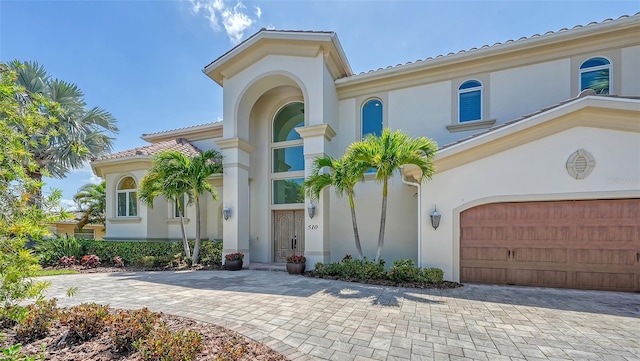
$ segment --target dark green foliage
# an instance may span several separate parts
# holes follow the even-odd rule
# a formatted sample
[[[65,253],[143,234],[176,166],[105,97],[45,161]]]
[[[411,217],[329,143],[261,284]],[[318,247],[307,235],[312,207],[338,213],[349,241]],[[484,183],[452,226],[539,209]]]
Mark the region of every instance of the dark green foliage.
[[[27,306],[28,315],[18,324],[15,330],[18,338],[23,341],[27,342],[45,337],[48,333],[53,322],[58,318],[59,312],[57,305],[57,299],[54,298],[49,300],[40,300],[33,304]]]
[[[444,279],[444,273],[441,269],[437,268],[433,267],[435,268],[427,268],[423,269],[424,276],[426,279],[426,281],[430,283],[439,284],[443,283]]]
[[[39,240],[36,246],[36,252],[39,257],[41,266],[53,266],[57,264],[59,260],[65,257],[74,257],[79,260],[85,253],[81,244],[78,240],[72,237],[69,237],[57,235],[55,238]]]
[[[148,338],[135,343],[135,346],[139,351],[144,361],[186,361],[195,360],[202,347],[202,335],[196,332],[184,330],[180,331],[171,331],[164,325],[152,331]]]
[[[68,326],[70,335],[72,338],[84,341],[88,340],[102,333],[105,327],[107,319],[109,318],[109,307],[93,303],[84,303],[73,307],[68,311],[63,313],[60,318],[61,324]]]
[[[134,350],[134,343],[146,338],[149,333],[154,329],[155,324],[160,317],[160,314],[150,311],[146,308],[130,311],[120,311],[109,319],[108,323],[110,331],[109,336],[116,348],[118,352],[126,353]]]
[[[423,269],[416,267],[413,260],[404,259],[395,261],[392,267],[386,272],[384,267],[385,263],[383,259],[377,262],[364,259],[363,261],[354,259],[347,255],[341,262],[324,264],[322,263],[316,263],[313,274],[320,277],[336,277],[351,280],[388,280],[398,283],[418,283],[439,284],[443,283],[443,271],[438,268],[427,268]]]

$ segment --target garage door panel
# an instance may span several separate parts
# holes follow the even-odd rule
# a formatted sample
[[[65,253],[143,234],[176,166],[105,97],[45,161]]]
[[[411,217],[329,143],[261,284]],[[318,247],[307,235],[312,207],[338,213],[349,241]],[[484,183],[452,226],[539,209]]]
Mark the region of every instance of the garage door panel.
[[[540,262],[547,263],[545,262],[558,263],[565,263],[567,260],[567,250],[563,248],[517,248],[513,250],[513,255],[516,261],[521,262]]]
[[[462,259],[471,261],[474,260],[484,260],[503,261],[507,261],[508,249],[503,247],[465,247],[462,251]]]
[[[574,256],[573,259],[577,264],[595,264],[618,265],[634,265],[637,261],[635,252],[628,250],[617,250],[595,249],[582,249],[573,251]]]
[[[613,290],[618,290],[629,291],[634,290],[635,276],[633,273],[616,273],[594,272],[576,272],[576,280],[575,282],[576,288]]]
[[[543,270],[527,269],[516,269],[515,274],[518,284],[540,286],[544,285],[547,286],[564,287],[567,283],[567,273],[569,272],[563,271]]]
[[[460,237],[461,277],[462,282],[477,282],[611,290],[640,291],[640,199],[563,201],[490,204],[473,208],[460,213],[461,231]]]
[[[493,283],[493,282],[505,284],[507,283],[507,268],[498,268],[476,267],[463,267],[461,274],[462,278],[466,280],[466,282],[475,282],[482,283],[489,282]]]

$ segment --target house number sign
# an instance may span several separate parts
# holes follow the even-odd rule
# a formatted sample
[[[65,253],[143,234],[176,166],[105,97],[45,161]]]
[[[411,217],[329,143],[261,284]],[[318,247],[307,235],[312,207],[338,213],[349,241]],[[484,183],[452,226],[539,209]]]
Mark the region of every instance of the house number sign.
[[[308,230],[316,230],[318,229],[318,225],[316,224],[312,224],[314,225],[309,225],[307,226]]]

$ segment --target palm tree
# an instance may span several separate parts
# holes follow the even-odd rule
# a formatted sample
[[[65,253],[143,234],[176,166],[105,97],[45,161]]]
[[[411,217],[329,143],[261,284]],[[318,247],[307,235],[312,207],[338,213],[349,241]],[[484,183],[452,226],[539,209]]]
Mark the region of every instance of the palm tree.
[[[105,215],[106,209],[106,181],[104,180],[97,184],[90,183],[82,186],[74,196],[74,200],[78,206],[79,210],[84,214],[79,221],[77,226],[80,231],[86,224],[93,223],[100,223],[105,225],[106,219]]]
[[[41,181],[44,172],[55,178],[64,178],[71,170],[80,168],[88,161],[96,157],[108,154],[112,149],[112,135],[117,134],[118,130],[115,119],[110,113],[99,107],[88,108],[84,98],[84,94],[77,85],[60,80],[51,78],[47,73],[44,67],[35,62],[20,62],[15,60],[9,63],[9,67],[18,73],[16,84],[23,86],[26,90],[22,100],[27,100],[36,95],[40,95],[58,104],[61,111],[57,114],[52,114],[56,121],[38,133],[29,134],[32,141],[27,145],[38,167],[28,170],[29,176],[36,181]],[[36,194],[36,200],[40,198],[40,194]]]
[[[180,204],[179,200],[183,195],[187,195],[189,204],[195,204],[196,217],[196,238],[192,256],[193,264],[198,264],[201,239],[200,195],[209,192],[215,201],[218,196],[217,190],[207,180],[212,174],[218,174],[222,172],[221,154],[214,150],[207,150],[198,155],[191,158],[177,151],[164,151],[154,157],[154,164],[145,177],[149,179],[141,181],[141,195],[147,198],[146,202],[152,205],[154,196],[161,194],[173,199]],[[145,183],[149,184],[149,192],[145,194]]]
[[[311,174],[304,182],[304,186],[309,197],[315,200],[318,200],[320,194],[323,189],[330,186],[334,188],[338,196],[341,197],[346,193],[348,197],[351,212],[352,224],[356,248],[361,261],[363,258],[363,254],[358,230],[354,200],[354,187],[361,177],[365,168],[354,166],[354,160],[345,155],[342,159],[335,159],[328,155],[324,155],[314,159]],[[324,169],[329,169],[328,173],[324,173]]]
[[[367,136],[364,140],[351,144],[347,151],[357,162],[361,162],[369,168],[374,168],[376,172],[375,179],[383,184],[382,199],[382,207],[378,245],[375,261],[379,261],[384,243],[384,236],[386,221],[388,186],[388,179],[404,165],[415,165],[422,171],[421,182],[431,178],[434,172],[433,159],[437,150],[437,143],[425,137],[413,138],[400,131],[391,132],[387,127],[379,137],[372,135]]]

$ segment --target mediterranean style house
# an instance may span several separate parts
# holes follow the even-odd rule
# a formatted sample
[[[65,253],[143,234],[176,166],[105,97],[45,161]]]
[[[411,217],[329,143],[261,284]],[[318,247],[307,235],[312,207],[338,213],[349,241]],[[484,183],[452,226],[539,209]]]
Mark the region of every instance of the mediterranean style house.
[[[92,162],[93,171],[108,181],[107,240],[168,240],[181,238],[174,204],[159,199],[151,209],[136,200],[136,190],[155,153],[172,148],[190,156],[208,148],[223,152],[224,175],[210,179],[222,196],[202,204],[203,234],[210,239],[223,239],[224,252],[245,252],[245,266],[253,262],[282,262],[288,254],[305,254],[309,270],[318,262],[338,261],[355,250],[348,202],[328,188],[313,204],[300,187],[315,157],[326,154],[339,158],[351,143],[387,128],[434,139],[440,146],[435,160],[436,172],[432,180],[419,184],[420,172],[408,165],[390,181],[384,260],[411,258],[421,267],[439,267],[453,281],[615,290],[640,291],[640,14],[528,37],[354,75],[335,32],[262,30],[207,65],[202,72],[223,88],[223,121],[142,135],[150,145],[105,156]],[[355,204],[365,256],[373,257],[376,247],[382,191],[370,173],[356,187]],[[193,205],[186,210],[187,232],[194,236]]]

